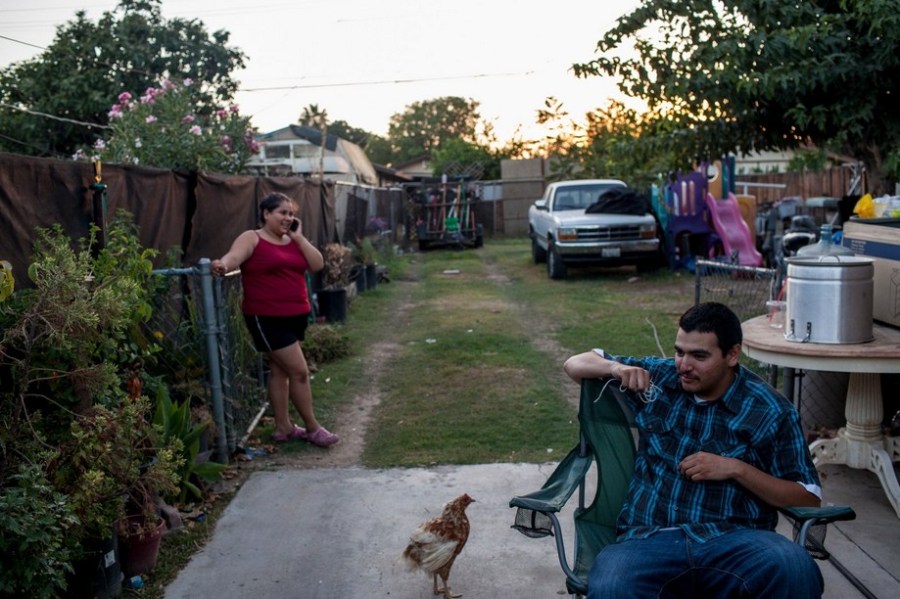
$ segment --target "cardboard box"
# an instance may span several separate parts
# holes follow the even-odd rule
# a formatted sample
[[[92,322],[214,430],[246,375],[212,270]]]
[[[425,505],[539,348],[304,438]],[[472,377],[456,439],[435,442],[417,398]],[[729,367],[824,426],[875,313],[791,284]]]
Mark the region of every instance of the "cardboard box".
[[[880,219],[852,219],[844,223],[842,244],[858,255],[874,259],[873,319],[900,328],[900,218],[882,218]]]

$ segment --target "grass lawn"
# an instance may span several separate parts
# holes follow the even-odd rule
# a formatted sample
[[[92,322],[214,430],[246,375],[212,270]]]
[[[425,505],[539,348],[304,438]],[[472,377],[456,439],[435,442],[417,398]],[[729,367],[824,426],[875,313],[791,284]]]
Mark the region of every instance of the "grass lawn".
[[[376,357],[380,371],[378,390],[381,398],[366,436],[362,464],[371,467],[396,467],[524,461],[546,461],[571,447],[577,436],[574,402],[578,388],[562,375],[562,362],[571,354],[601,346],[616,354],[670,354],[678,316],[693,303],[693,276],[664,270],[638,276],[630,266],[616,269],[570,269],[569,277],[561,282],[548,279],[544,265],[532,264],[528,239],[492,241],[479,250],[425,252],[385,258],[393,281],[357,297],[350,307],[347,322],[339,328],[349,339],[354,353],[343,360],[322,365],[312,382],[317,412],[322,422],[332,422],[354,397],[375,391],[362,374],[364,360]],[[295,444],[284,451],[316,451],[304,444]]]

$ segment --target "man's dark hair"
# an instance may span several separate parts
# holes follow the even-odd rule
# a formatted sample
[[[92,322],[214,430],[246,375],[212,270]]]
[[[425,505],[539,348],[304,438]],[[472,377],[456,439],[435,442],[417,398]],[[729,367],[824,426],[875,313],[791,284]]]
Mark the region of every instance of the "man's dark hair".
[[[735,345],[742,343],[742,332],[740,320],[732,310],[723,304],[715,302],[709,302],[695,305],[684,313],[679,320],[679,328],[686,332],[714,333],[717,338],[719,347],[724,355]]]

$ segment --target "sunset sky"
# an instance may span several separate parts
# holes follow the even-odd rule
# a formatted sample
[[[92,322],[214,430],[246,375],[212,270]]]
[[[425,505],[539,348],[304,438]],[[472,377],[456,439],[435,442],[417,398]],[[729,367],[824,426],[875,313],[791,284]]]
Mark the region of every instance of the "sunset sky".
[[[479,101],[481,116],[492,123],[500,140],[510,139],[518,126],[528,135],[538,135],[535,116],[547,96],[556,96],[576,119],[583,120],[583,114],[616,93],[613,82],[597,78],[577,80],[569,69],[573,63],[592,59],[596,41],[622,15],[639,4],[639,0],[558,0],[553,2],[530,0],[455,0],[448,2],[401,0],[259,0],[258,4],[240,0],[164,0],[162,16],[200,19],[210,31],[225,29],[231,33],[231,43],[248,55],[247,68],[235,74],[242,87],[236,98],[242,113],[249,114],[262,133],[297,122],[303,108],[313,103],[326,110],[330,121],[340,119],[378,134],[386,134],[390,116],[413,102],[445,96],[461,96]],[[92,21],[117,5],[116,1],[82,0],[0,0],[0,67],[37,56],[53,39],[56,28],[73,18],[77,9],[84,9]]]

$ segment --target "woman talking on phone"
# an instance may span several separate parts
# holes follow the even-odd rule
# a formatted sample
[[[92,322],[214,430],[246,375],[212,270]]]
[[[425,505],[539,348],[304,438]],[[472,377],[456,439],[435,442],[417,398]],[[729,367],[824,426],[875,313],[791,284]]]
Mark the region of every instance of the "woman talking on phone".
[[[306,280],[306,271],[317,272],[324,267],[323,256],[303,234],[301,221],[295,216],[296,205],[292,199],[282,193],[272,193],[264,198],[259,205],[261,228],[241,232],[225,255],[211,263],[213,274],[221,276],[237,268],[241,269],[243,290],[242,313],[257,350],[268,354],[270,371],[268,383],[268,394],[275,421],[274,441],[304,440],[320,447],[328,447],[338,442],[339,438],[319,424],[314,414],[308,366],[301,348],[311,311]],[[304,421],[305,428],[292,423],[289,412],[289,400]]]

